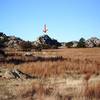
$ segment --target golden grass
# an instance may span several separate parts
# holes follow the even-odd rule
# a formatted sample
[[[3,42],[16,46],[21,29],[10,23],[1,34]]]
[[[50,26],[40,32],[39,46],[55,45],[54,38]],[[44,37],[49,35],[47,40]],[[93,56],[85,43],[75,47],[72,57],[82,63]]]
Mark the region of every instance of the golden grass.
[[[27,73],[28,73],[41,77],[47,77],[51,76],[60,75],[68,73],[73,74],[71,73],[82,74],[86,73],[95,74],[99,74],[100,72],[100,48],[90,48],[80,49],[76,48],[76,49],[71,48],[73,49],[69,49],[65,48],[67,49],[48,50],[45,50],[41,52],[35,52],[37,53],[33,52],[33,56],[41,56],[39,55],[44,56],[61,56],[65,59],[61,60],[54,61],[56,60],[37,61],[35,62],[31,60],[33,58],[29,57],[23,57],[24,52],[17,52],[13,53],[9,52],[8,55],[9,55],[8,59],[11,58],[13,58],[25,61],[27,62],[24,62],[20,64],[20,63],[17,65],[19,69]],[[16,65],[12,62],[13,63],[8,63],[4,62],[6,63],[1,64],[2,66],[13,67]]]
[[[62,56],[66,59],[63,60],[61,62],[60,60],[56,61],[43,61],[33,62],[25,63],[20,65],[20,69],[27,73],[30,73],[34,75],[42,77],[43,75],[43,77],[57,75],[61,75],[65,73],[67,73],[74,74],[72,73],[81,74],[88,74],[86,73],[95,74],[99,74],[100,72],[100,48],[90,48],[92,49],[88,48],[90,49],[61,49],[57,50],[57,55]],[[53,52],[49,51],[46,51],[50,53],[51,52],[51,54],[52,56],[52,53]]]
[[[45,50],[41,52],[36,52],[38,53],[33,52],[33,55],[36,56],[61,56],[65,59],[56,61],[54,60],[38,61],[34,62],[34,61],[29,62],[28,60],[30,59],[26,58],[24,59],[27,59],[27,62],[24,62],[17,65],[12,62],[13,63],[8,63],[6,62],[1,64],[1,66],[5,66],[10,68],[15,67],[19,69],[23,72],[26,73],[31,74],[34,76],[40,77],[39,78],[39,82],[34,83],[33,81],[31,88],[27,87],[26,89],[22,95],[20,95],[24,98],[29,97],[31,97],[32,98],[28,100],[36,99],[33,98],[39,98],[38,100],[99,100],[100,98],[100,82],[93,84],[90,83],[90,80],[93,75],[97,76],[95,77],[99,76],[100,72],[100,48],[91,48],[77,49],[79,48],[73,49],[74,48],[67,49],[67,48],[65,49],[49,50]],[[56,78],[60,77],[61,78],[60,82],[63,79],[59,76],[63,76],[64,77],[65,74],[66,76],[65,82],[68,78],[73,82],[77,81],[76,79],[68,77],[67,76],[68,75],[77,75],[75,76],[80,75],[80,76],[84,75],[85,74],[84,78],[83,78],[85,82],[85,85],[82,85],[84,83],[81,83],[79,87],[76,87],[76,85],[71,87],[70,86],[68,87],[66,82],[63,84],[64,83],[59,83],[57,86],[56,82],[52,85],[49,84],[49,81],[47,85],[43,84],[45,83],[45,79],[52,78]],[[22,56],[24,52],[19,53],[18,51],[16,54],[10,54],[9,52],[9,57],[13,57],[23,59],[23,56]],[[69,92],[75,93],[71,95],[70,95],[66,93],[71,93]],[[81,85],[83,86],[80,90],[81,92],[78,91],[81,86]],[[83,94],[81,93],[84,89],[84,93]],[[76,82],[77,86],[79,84]],[[78,78],[79,82],[81,81]],[[53,79],[49,80],[52,81],[52,80]],[[71,84],[74,85],[74,83]],[[74,91],[78,90],[77,91],[77,92]],[[41,82],[43,81],[44,83]],[[82,82],[82,79],[81,80]],[[85,96],[85,99],[84,98]],[[98,99],[95,99],[96,98]]]
[[[88,84],[87,88],[86,86],[85,89],[86,87],[84,94],[85,96],[91,98],[95,97],[96,98],[100,98],[100,82],[99,82],[92,84]]]

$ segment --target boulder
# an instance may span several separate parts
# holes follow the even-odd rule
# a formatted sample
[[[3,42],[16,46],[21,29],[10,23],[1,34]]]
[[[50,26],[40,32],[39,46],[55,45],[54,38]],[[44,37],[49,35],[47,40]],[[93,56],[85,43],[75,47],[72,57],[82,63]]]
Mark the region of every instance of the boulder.
[[[3,76],[1,77],[8,79],[10,79],[15,78],[11,71],[10,70],[6,70]]]
[[[33,56],[32,52],[26,52],[25,51],[24,56]]]
[[[10,79],[25,79],[36,78],[28,74],[24,73],[23,72],[19,70],[14,68],[14,69],[11,70],[7,69],[5,71],[3,75],[2,76],[3,78]]]

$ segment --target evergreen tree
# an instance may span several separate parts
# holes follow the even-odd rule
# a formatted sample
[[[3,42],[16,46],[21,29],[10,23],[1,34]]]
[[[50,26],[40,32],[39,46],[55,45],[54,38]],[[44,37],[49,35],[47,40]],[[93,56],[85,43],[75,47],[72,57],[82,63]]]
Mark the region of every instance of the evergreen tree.
[[[76,46],[79,48],[85,48],[85,39],[83,38],[82,37],[79,41],[78,45]]]

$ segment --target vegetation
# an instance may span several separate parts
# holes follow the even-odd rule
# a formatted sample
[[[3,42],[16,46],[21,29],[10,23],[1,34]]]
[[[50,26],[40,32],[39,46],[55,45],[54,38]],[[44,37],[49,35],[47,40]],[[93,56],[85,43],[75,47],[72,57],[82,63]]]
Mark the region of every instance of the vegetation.
[[[67,71],[71,73],[73,70],[73,72],[82,73],[90,73],[95,74],[93,73],[97,74],[100,73],[100,60],[99,62],[100,57],[100,53],[99,48],[93,48],[79,49],[75,48],[77,49],[58,49],[56,53],[53,49],[52,51],[52,49],[47,51],[47,49],[44,54],[44,51],[41,51],[41,54],[34,52],[33,55],[37,57],[41,57],[41,56],[45,57],[45,56],[49,58],[49,57],[56,56],[54,57],[59,56],[57,57],[61,56],[65,59],[61,60],[63,59],[54,60],[56,59],[52,60],[38,60],[42,58],[40,58],[36,61],[38,62],[34,62],[32,57],[29,57],[23,58],[24,52],[19,52],[21,53],[16,52],[12,53],[9,52],[8,54],[6,51],[6,53],[8,56],[7,60],[9,58],[15,58],[21,60],[21,59],[26,61],[28,63],[25,63],[25,62],[20,65],[20,68],[26,72],[30,71],[29,72],[29,73],[36,74],[41,76],[43,75],[44,77],[44,73],[46,69],[47,72],[45,73],[48,77],[50,75],[48,74],[53,75],[54,73],[54,75],[62,73],[64,74]],[[39,72],[37,71],[41,71],[41,73]],[[29,60],[29,64],[28,62]],[[33,62],[30,62],[31,61]]]
[[[73,42],[67,42],[65,45],[69,48],[71,48],[73,46]]]
[[[4,51],[0,49],[0,54],[4,56],[5,56],[5,52]]]
[[[4,48],[5,46],[3,42],[1,40],[0,42],[0,48]]]
[[[56,45],[51,45],[53,46],[46,44],[41,44],[41,48],[44,49],[58,49],[58,46]]]
[[[27,41],[28,42],[22,41],[20,44],[21,49],[24,51],[30,51],[32,49],[32,45],[31,42]]]
[[[85,39],[83,38],[81,38],[78,43],[77,47],[80,48],[85,48]]]
[[[5,46],[5,44],[4,43],[8,40],[6,36],[6,35],[1,32],[0,33],[0,48],[4,48]]]
[[[65,45],[70,49],[64,48],[55,49],[61,45],[57,42],[58,41],[53,39],[52,42],[48,41],[40,40],[41,44],[35,45],[35,44],[28,41],[27,42],[20,39],[11,37],[13,39],[7,39],[11,41],[11,46],[14,42],[16,48],[16,45],[22,49],[24,51],[18,51],[14,48],[4,49],[3,50],[0,48],[1,59],[0,62],[0,100],[23,100],[21,99],[30,100],[100,100],[100,52],[100,48],[85,48],[85,39],[81,38],[78,43],[77,41],[71,42],[69,42]],[[6,36],[2,33],[0,33],[0,47],[3,47],[2,43],[3,45],[7,41]],[[76,46],[81,49],[74,48],[72,49],[69,47],[76,47]],[[18,76],[16,77],[10,77],[12,74],[13,71],[13,75]],[[26,75],[33,77],[28,79],[27,79]],[[95,44],[93,44],[93,46],[98,46]],[[91,44],[91,38],[90,40],[89,44],[90,42]],[[34,49],[33,51],[31,50]]]
[[[42,100],[40,99],[47,100],[94,100],[99,100],[100,98],[100,80],[99,82],[100,76],[100,52],[100,48],[88,48],[84,49],[84,48],[77,49],[77,48],[70,49],[65,48],[67,49],[58,49],[55,51],[54,49],[50,49],[44,50],[40,52],[31,52],[33,56],[22,56],[27,52],[18,51],[14,52],[10,51],[6,51],[7,56],[7,60],[11,59],[21,59],[25,62],[23,62],[16,64],[13,61],[8,63],[8,62],[5,61],[5,63],[0,62],[1,69],[4,66],[10,69],[12,69],[15,65],[21,72],[37,77],[34,79],[17,80],[15,79],[1,79],[0,82],[0,89],[4,90],[2,91],[0,91],[0,97],[1,99],[1,95],[6,96],[12,99],[20,100],[24,99],[31,100]],[[61,59],[55,60],[56,57],[57,56],[62,56],[63,59]],[[33,58],[39,56],[38,60],[37,61],[33,61]],[[41,58],[39,57],[46,57],[45,60],[40,60]],[[55,57],[55,58],[47,60],[49,59],[47,58],[53,58],[51,57]],[[3,93],[5,94],[1,93],[5,90],[7,90],[7,91]]]

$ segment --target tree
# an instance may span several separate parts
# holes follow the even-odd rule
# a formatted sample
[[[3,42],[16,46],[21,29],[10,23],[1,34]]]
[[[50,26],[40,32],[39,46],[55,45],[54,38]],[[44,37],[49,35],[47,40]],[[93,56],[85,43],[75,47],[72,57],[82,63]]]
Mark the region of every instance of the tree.
[[[5,44],[4,43],[0,41],[0,48],[4,48],[5,46]]]
[[[5,52],[1,49],[0,50],[0,57],[4,56],[5,57],[6,56]]]
[[[0,33],[0,48],[4,48],[5,46],[5,42],[9,41],[8,40],[7,36],[3,33],[1,31]]]
[[[64,45],[66,45],[66,47],[71,48],[73,46],[73,42],[68,42]]]
[[[77,47],[80,48],[85,48],[86,47],[85,44],[85,39],[83,38],[81,38],[78,43]]]
[[[39,43],[38,45],[34,47],[35,51],[38,51],[36,52],[40,51],[39,52],[42,51],[43,48],[42,47]]]

